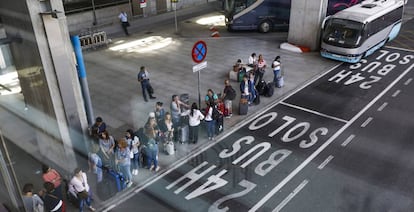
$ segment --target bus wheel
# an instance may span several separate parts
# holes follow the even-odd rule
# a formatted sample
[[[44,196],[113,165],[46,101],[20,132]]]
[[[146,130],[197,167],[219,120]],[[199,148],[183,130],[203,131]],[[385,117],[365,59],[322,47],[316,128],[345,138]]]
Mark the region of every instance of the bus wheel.
[[[259,26],[259,32],[266,33],[270,31],[271,29],[272,24],[271,21],[267,20],[266,20],[262,22],[261,22]]]

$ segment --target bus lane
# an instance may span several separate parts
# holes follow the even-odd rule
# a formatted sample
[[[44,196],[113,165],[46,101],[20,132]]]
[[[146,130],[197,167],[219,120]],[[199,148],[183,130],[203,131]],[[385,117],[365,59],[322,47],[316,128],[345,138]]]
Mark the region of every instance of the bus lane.
[[[194,211],[195,206],[202,211],[216,211],[223,207],[232,210],[247,211],[264,195],[272,188],[283,179],[326,141],[333,133],[343,126],[343,122],[303,111],[283,105],[276,105],[202,153],[165,176],[163,182],[159,181],[156,189],[147,188],[154,192],[164,186],[164,193],[169,191],[174,200],[170,203],[183,202],[187,204],[173,205],[180,211]]]
[[[378,51],[367,59],[355,64],[343,64],[328,72],[312,83],[261,113],[230,134],[199,152],[184,160],[171,169],[161,175],[142,189],[136,190],[134,199],[139,199],[140,195],[149,195],[162,197],[162,202],[174,211],[270,211],[275,210],[275,202],[268,200],[290,199],[295,196],[286,196],[286,191],[278,192],[288,183],[365,112],[405,74],[412,69],[414,56],[412,53],[396,49],[385,48]],[[287,192],[299,192],[309,182],[305,180],[292,191]],[[277,207],[285,206],[280,202]]]

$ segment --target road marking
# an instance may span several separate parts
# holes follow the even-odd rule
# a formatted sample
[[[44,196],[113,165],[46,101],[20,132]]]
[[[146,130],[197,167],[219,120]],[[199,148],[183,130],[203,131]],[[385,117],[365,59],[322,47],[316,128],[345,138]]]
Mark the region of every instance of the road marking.
[[[318,169],[322,170],[334,157],[335,156],[329,155],[325,160],[325,161],[321,163],[318,167]]]
[[[382,111],[388,104],[388,102],[384,102],[377,110],[378,111]]]
[[[361,110],[349,121],[324,143],[304,161],[276,186],[249,210],[249,212],[257,211],[261,206],[265,203],[276,193],[303,169],[316,157],[328,146],[345,130],[352,124],[375,103],[383,96],[413,68],[414,64],[413,64],[408,68],[391,83],[378,95]]]
[[[347,146],[352,140],[355,136],[356,135],[352,134],[340,145],[343,147]]]
[[[402,90],[398,90],[395,92],[393,92],[395,93],[391,96],[394,97],[398,96],[401,91]]]
[[[299,106],[288,103],[282,102],[280,102],[280,104],[294,108],[300,110],[315,114],[320,116],[335,120],[341,122],[346,123],[349,121],[342,119],[332,116],[328,115],[312,110]]]
[[[405,85],[409,85],[411,83],[412,79],[413,78],[409,78],[404,84]]]
[[[361,126],[363,128],[367,126],[373,119],[372,117],[368,117],[365,121]]]
[[[283,207],[287,205],[291,199],[293,199],[295,195],[296,195],[308,184],[309,180],[305,179],[302,183],[297,186],[284,200],[278,205],[277,206],[272,212],[277,212],[281,211]]]
[[[236,131],[245,126],[249,122],[240,122],[224,134],[217,139],[212,142],[200,147],[195,149],[189,154],[185,157],[180,158],[171,165],[168,170],[162,171],[158,173],[156,177],[147,179],[139,184],[137,189],[130,191],[122,192],[117,194],[117,198],[113,198],[105,202],[106,204],[101,208],[104,208],[103,212],[108,212],[108,209],[104,209],[114,205],[114,207],[126,201],[131,198],[136,194],[140,192],[162,178],[189,161],[193,158],[220,142],[224,139],[229,136]],[[248,117],[249,120],[253,120],[260,116],[279,104],[284,100],[292,96],[305,88],[309,85],[318,80],[329,73],[334,70],[338,67],[344,63],[338,63],[331,68],[327,71],[306,82],[300,86],[281,98],[280,101],[276,101],[266,106],[261,110],[253,114]]]

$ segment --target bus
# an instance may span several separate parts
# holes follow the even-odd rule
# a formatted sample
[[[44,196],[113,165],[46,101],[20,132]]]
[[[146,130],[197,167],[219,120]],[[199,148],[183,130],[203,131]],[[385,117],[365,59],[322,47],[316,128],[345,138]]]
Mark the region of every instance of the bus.
[[[397,36],[401,28],[405,0],[366,0],[361,3],[341,11],[331,16],[326,17],[322,24],[321,43],[321,48],[320,53],[323,57],[350,63],[358,63],[363,57],[367,57],[393,39]]]
[[[264,33],[274,30],[288,31],[291,5],[291,0],[223,0],[223,7],[225,15],[225,21],[228,31],[239,30],[257,30]],[[340,10],[361,2],[361,0],[328,0],[327,14],[330,15],[335,13]]]

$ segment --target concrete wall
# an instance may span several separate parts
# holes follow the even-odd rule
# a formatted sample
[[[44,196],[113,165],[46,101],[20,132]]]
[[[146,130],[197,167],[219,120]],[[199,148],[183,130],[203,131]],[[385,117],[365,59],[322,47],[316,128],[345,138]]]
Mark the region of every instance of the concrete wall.
[[[318,50],[320,46],[320,27],[323,20],[326,15],[328,0],[314,1],[316,0],[292,0],[289,31],[288,38],[288,42],[297,45],[308,47],[313,51]]]
[[[132,19],[143,18],[142,13],[132,18],[132,5],[128,4],[123,4],[106,8],[98,9],[95,11],[97,22],[96,26],[93,25],[93,13],[94,12],[90,11],[67,15],[67,20],[69,31],[76,34],[86,30],[96,28],[100,28],[119,23],[118,15],[122,11],[126,11],[130,17],[130,21]],[[206,0],[180,0],[177,4],[177,10],[208,3]],[[157,15],[156,4],[156,0],[148,0],[146,9],[144,7],[144,13],[146,17],[151,16]],[[167,4],[167,12],[172,12],[173,10],[172,4],[170,0],[166,0]],[[134,9],[139,9],[139,7],[135,5]]]

